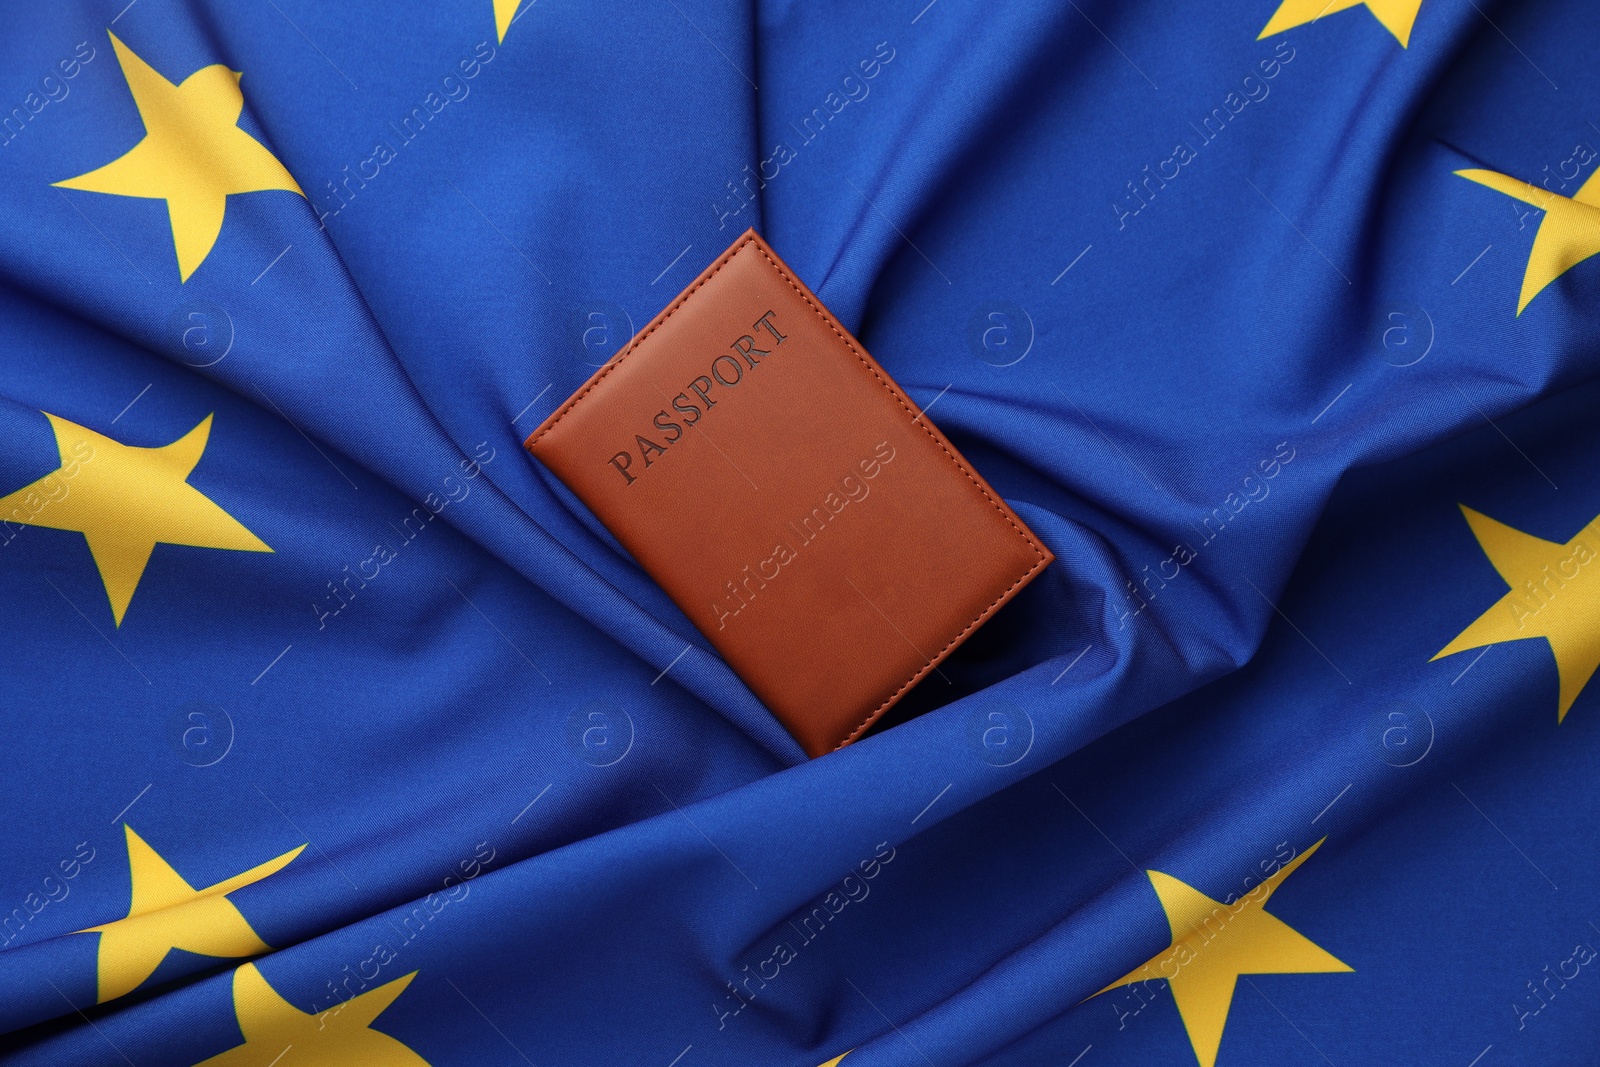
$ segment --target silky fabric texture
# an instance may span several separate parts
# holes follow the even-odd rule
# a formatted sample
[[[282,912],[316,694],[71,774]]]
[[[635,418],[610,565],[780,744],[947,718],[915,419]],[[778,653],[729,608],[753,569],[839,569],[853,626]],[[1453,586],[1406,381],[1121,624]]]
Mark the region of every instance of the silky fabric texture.
[[[508,0],[324,4],[66,0],[11,9],[0,43],[0,593],[6,606],[7,773],[0,777],[0,1061],[9,1064],[821,1064],[929,1064],[1588,1063],[1600,916],[1594,865],[1600,623],[1593,608],[1596,271],[1600,9],[1579,0],[1253,0],[1043,4]],[[518,450],[519,441],[746,226],[764,236],[1050,548],[1058,559],[862,741],[811,761],[577,501]]]

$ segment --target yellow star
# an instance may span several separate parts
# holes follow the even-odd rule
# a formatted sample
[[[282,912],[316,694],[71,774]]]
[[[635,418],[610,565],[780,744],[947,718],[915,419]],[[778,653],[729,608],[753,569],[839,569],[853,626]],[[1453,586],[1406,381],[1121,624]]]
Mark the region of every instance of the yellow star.
[[[516,15],[524,0],[494,0],[494,6],[498,37],[499,42],[503,43],[510,25]]]
[[[247,963],[234,970],[233,997],[237,1021],[245,1043],[203,1061],[198,1067],[428,1067],[427,1062],[400,1041],[369,1026],[399,997],[416,975],[414,971],[317,1014],[302,1013],[273,989],[254,964]]]
[[[1538,228],[1524,276],[1517,312],[1519,316],[1535,296],[1566,271],[1600,251],[1600,169],[1595,170],[1571,199],[1491,170],[1473,168],[1453,172],[1458,175],[1547,212]]]
[[[1529,535],[1461,505],[1462,511],[1486,556],[1511,589],[1429,661],[1471,649],[1508,641],[1542,637],[1547,639],[1556,659],[1559,682],[1558,723],[1562,720],[1600,664],[1600,609],[1596,608],[1600,569],[1585,571],[1583,567],[1596,559],[1592,538],[1599,515],[1563,544]]]
[[[222,225],[228,195],[279,189],[304,195],[297,183],[271,152],[236,125],[244,105],[239,83],[242,74],[218,63],[202,68],[175,86],[108,31],[120,64],[146,130],[144,138],[118,159],[80,176],[55,183],[57,187],[166,201],[182,280],[186,282],[214,246]]]
[[[1413,26],[1419,12],[1422,0],[1283,0],[1281,5],[1258,37],[1259,40],[1317,20],[1325,15],[1365,5],[1371,14],[1394,36],[1403,47],[1407,47]]]
[[[1166,978],[1201,1067],[1214,1066],[1238,977],[1247,974],[1350,972],[1351,968],[1266,911],[1263,906],[1281,883],[1322,845],[1324,838],[1230,905],[1215,900],[1171,876],[1153,870],[1146,872],[1168,917],[1172,933],[1172,946],[1095,995],[1138,981]]]
[[[46,411],[56,436],[62,466],[48,475],[0,499],[0,519],[24,525],[79,532],[85,536],[100,573],[118,626],[122,620],[156,543],[268,553],[273,550],[187,481],[207,445],[212,419],[211,414],[175,443],[153,448],[128,446]]]
[[[125,823],[131,882],[131,901],[127,917],[77,932],[100,934],[98,949],[98,1002],[103,1003],[131,992],[149,977],[173,948],[212,957],[240,957],[270,951],[226,895],[262,880],[286,866],[304,849],[303,845],[251,869],[198,891]]]

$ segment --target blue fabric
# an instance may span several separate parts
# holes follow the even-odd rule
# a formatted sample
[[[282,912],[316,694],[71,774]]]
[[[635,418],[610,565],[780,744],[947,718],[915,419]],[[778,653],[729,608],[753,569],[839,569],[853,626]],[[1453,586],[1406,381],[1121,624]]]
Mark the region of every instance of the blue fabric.
[[[1596,163],[1600,9],[1584,0],[1421,2],[1406,45],[1364,4],[1261,37],[1278,0],[1054,3],[524,0],[501,38],[493,0],[361,3],[66,0],[9,10],[0,44],[0,496],[51,476],[121,531],[150,520],[138,499],[96,499],[70,474],[47,412],[125,446],[164,448],[213,417],[189,484],[273,551],[157,543],[120,621],[85,535],[46,525],[66,504],[0,515],[7,754],[0,786],[0,1063],[64,1064],[284,1063],[575,1064],[846,1064],[1589,1063],[1600,1010],[1596,876],[1600,697],[1587,688],[1560,710],[1557,657],[1543,637],[1432,659],[1508,591],[1460,506],[1559,545],[1600,514],[1595,371],[1600,261],[1576,262],[1517,310],[1540,227],[1600,213],[1577,196]],[[861,742],[812,762],[572,495],[520,451],[522,438],[745,227],[755,226],[1047,543],[1059,560]],[[299,185],[229,194],[221,229],[185,281],[163,202],[60,185],[125,155],[147,131],[110,34],[173,85],[217,63],[241,73],[242,129]],[[1293,865],[1263,908],[1348,970],[1244,974],[1211,1058],[1165,980],[1102,991],[1163,954],[1181,931],[1157,890],[1170,878],[1218,902],[1242,901]],[[222,895],[263,948],[168,952],[133,991],[101,1003],[112,924],[136,906],[133,834],[197,891],[301,848],[283,867]],[[359,1060],[253,1038],[237,990],[248,967],[297,1012],[323,1013],[382,987],[393,1002],[370,1026],[396,1043]],[[1575,580],[1527,603],[1600,641],[1590,590]],[[1454,174],[1474,167],[1545,187],[1550,211]],[[205,940],[227,924],[193,902],[157,918]]]

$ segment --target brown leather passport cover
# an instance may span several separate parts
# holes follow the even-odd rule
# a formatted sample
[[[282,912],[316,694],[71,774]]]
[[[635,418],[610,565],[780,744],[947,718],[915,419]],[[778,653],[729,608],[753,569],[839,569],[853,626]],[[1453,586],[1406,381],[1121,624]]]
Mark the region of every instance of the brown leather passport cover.
[[[1054,558],[850,334],[752,229],[739,239],[530,436],[525,446],[581,499],[683,611],[808,753],[817,757],[856,738]]]

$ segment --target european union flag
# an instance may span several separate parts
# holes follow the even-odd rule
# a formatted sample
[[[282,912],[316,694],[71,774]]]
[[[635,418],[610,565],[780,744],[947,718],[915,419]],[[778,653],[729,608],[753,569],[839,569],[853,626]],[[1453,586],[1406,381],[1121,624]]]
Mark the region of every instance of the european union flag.
[[[0,1063],[22,1065],[846,1065],[1437,1064],[1591,1063],[1600,1007],[1599,755],[1600,405],[1600,8],[1586,0],[1075,0],[1048,2],[775,0],[68,0],[11,7],[0,42],[0,552],[6,740],[0,873]],[[812,761],[596,520],[518,445],[747,226],[760,231],[1058,557],[1057,561],[860,741]]]

